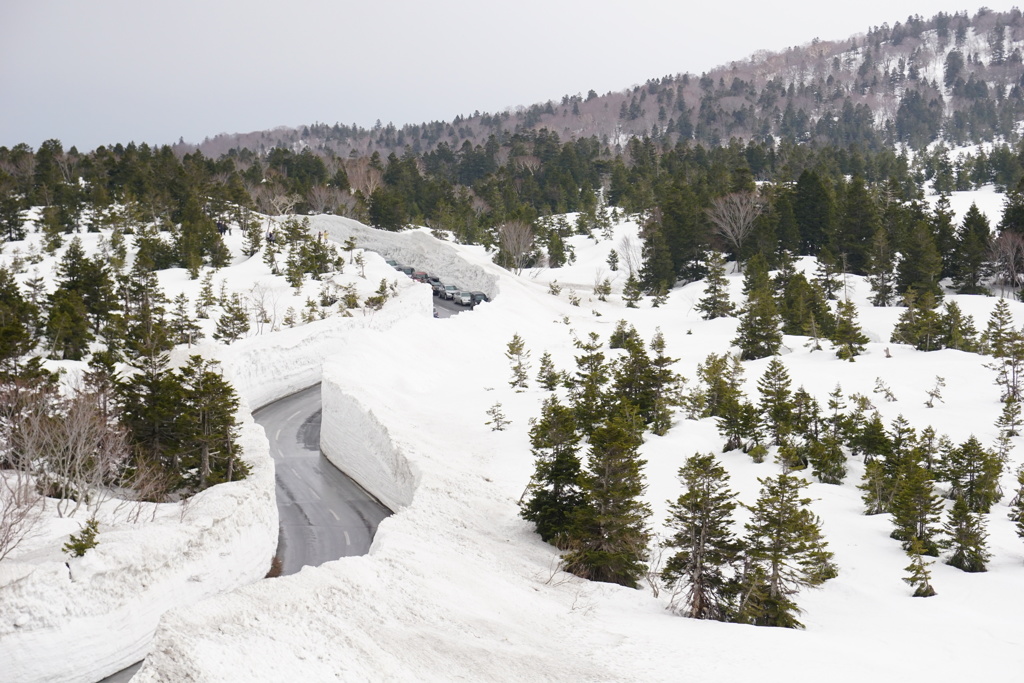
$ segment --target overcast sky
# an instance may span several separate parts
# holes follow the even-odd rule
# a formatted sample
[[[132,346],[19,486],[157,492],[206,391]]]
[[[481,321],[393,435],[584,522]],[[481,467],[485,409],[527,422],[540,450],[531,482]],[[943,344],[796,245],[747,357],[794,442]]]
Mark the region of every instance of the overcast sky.
[[[466,0],[95,0],[0,0],[0,146],[26,142],[34,148],[51,137],[84,151],[115,142],[196,142],[222,132],[242,132],[311,123],[417,123],[541,102],[568,94],[620,90],[666,74],[697,73],[764,49],[779,50],[814,39],[840,39],[917,14],[927,18],[940,11],[978,10],[946,0],[862,0],[854,2],[735,0],[731,2],[680,2],[676,0],[515,0],[501,4]],[[1007,10],[1012,3],[989,3],[993,9]]]

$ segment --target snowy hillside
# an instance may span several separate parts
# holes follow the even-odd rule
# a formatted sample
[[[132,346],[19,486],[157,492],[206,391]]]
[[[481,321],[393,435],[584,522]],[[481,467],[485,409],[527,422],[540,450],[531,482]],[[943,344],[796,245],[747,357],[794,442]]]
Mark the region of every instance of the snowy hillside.
[[[705,288],[701,281],[674,290],[662,307],[625,308],[619,295],[625,274],[607,270],[606,254],[637,226],[624,222],[611,240],[571,237],[577,262],[564,268],[512,275],[492,265],[482,249],[441,243],[421,232],[386,237],[419,251],[443,279],[477,273],[497,296],[472,314],[436,321],[423,314],[405,315],[388,329],[352,328],[324,366],[324,450],[371,491],[401,507],[381,525],[369,556],[345,559],[283,578],[266,580],[165,615],[139,681],[332,680],[688,680],[956,680],[1004,675],[1024,665],[1024,635],[1017,618],[1024,609],[1024,546],[1006,515],[1023,453],[1019,437],[1003,477],[1003,499],[986,515],[992,559],[987,573],[967,574],[937,561],[932,567],[936,598],[916,600],[902,580],[907,560],[885,515],[865,516],[858,489],[863,464],[853,457],[845,484],[825,486],[804,473],[840,576],[797,597],[806,631],[743,626],[684,619],[666,610],[669,595],[585,581],[558,571],[558,553],[519,518],[517,504],[534,469],[527,431],[547,393],[535,385],[518,394],[510,386],[506,345],[516,333],[525,340],[534,364],[546,350],[564,371],[574,367],[573,339],[594,331],[606,342],[617,321],[625,318],[647,341],[660,327],[677,370],[693,382],[696,367],[708,354],[727,351],[736,331],[736,319],[703,320],[693,308]],[[901,309],[870,307],[864,280],[849,275],[845,282],[871,344],[853,363],[841,361],[828,350],[810,351],[802,337],[785,337],[782,358],[796,388],[802,385],[823,404],[836,385],[869,398],[888,424],[900,414],[919,430],[929,425],[958,443],[972,434],[991,447],[1002,403],[986,357],[957,351],[921,352],[888,341]],[[667,502],[681,493],[675,472],[694,452],[714,452],[728,469],[740,500],[752,505],[762,479],[781,471],[771,459],[758,465],[740,451],[725,453],[713,419],[688,420],[679,412],[667,436],[646,435],[643,453],[654,531],[663,536]],[[996,298],[949,296],[983,328]],[[320,216],[311,227],[341,240],[352,227],[343,220]],[[753,397],[769,359],[744,363],[747,395]],[[415,310],[430,306],[430,292],[424,287],[407,287],[400,298]],[[487,427],[487,409],[500,402],[511,424],[504,432]],[[942,400],[929,409],[924,403],[937,375],[946,379]],[[591,291],[603,277],[611,277],[616,293],[603,303]],[[729,275],[733,303],[741,302],[741,275]],[[278,370],[273,356],[264,356],[259,371],[272,378]],[[879,378],[892,391],[892,403],[874,391]],[[1024,305],[1009,301],[1018,325],[1024,321]],[[548,293],[553,280],[561,286],[561,295]]]

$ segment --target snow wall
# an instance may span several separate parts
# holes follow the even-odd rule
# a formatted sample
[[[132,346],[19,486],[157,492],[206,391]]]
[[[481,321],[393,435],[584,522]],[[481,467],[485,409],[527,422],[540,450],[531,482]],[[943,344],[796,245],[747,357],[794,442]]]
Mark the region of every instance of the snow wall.
[[[0,678],[7,683],[47,681],[90,682],[99,680],[147,656],[162,613],[172,608],[185,606],[263,579],[277,548],[279,534],[273,462],[263,430],[252,421],[250,411],[320,382],[324,359],[343,351],[346,337],[358,329],[384,330],[408,316],[431,317],[433,301],[428,290],[401,276],[398,295],[380,311],[351,318],[336,317],[234,343],[229,347],[209,342],[175,354],[175,361],[198,354],[221,361],[224,374],[240,394],[241,445],[251,475],[244,480],[217,486],[194,497],[184,512],[139,529],[105,531],[101,525],[100,544],[81,558],[28,565],[7,559],[0,568]],[[361,426],[345,435],[332,431],[335,454],[369,436],[357,459],[347,458],[339,465],[356,470],[354,479],[394,510],[409,504],[415,484],[414,475],[397,451],[386,452],[387,434],[373,417],[340,397],[338,409]],[[481,268],[476,278],[471,270],[464,286],[484,287],[488,283]],[[339,397],[338,383],[332,383],[331,396]],[[385,454],[381,463],[369,461],[377,454]],[[345,219],[326,217],[329,225]],[[437,243],[424,233],[423,240]]]

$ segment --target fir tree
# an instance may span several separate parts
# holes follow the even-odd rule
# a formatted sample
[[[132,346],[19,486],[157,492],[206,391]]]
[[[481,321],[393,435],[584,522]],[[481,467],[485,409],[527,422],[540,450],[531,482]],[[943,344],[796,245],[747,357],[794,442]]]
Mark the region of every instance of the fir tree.
[[[636,304],[642,296],[641,282],[636,277],[631,274],[625,283],[622,295],[623,300],[628,308],[637,308]]]
[[[575,380],[571,385],[571,393],[572,405],[579,427],[584,434],[588,433],[604,418],[608,399],[604,394],[604,388],[609,379],[609,368],[602,351],[599,336],[592,332],[585,341],[577,339],[574,344],[582,353],[576,357],[577,370],[575,374]]]
[[[521,517],[534,523],[542,539],[561,548],[565,548],[566,536],[577,508],[583,503],[583,497],[579,485],[581,470],[578,448],[580,437],[576,430],[576,422],[572,410],[560,404],[556,397],[550,397],[543,404],[540,418],[530,430],[530,440],[535,463],[535,471],[527,490],[526,500],[522,504]]]
[[[857,313],[855,305],[847,298],[838,303],[836,319],[836,328],[830,339],[836,348],[836,354],[840,359],[853,361],[854,357],[862,353],[865,345],[869,340],[862,332],[856,317]]]
[[[561,373],[556,372],[550,353],[545,351],[540,360],[537,380],[541,387],[548,391],[553,391],[561,383]]]
[[[999,482],[1002,472],[1003,464],[995,454],[982,446],[973,434],[967,441],[946,453],[940,469],[940,478],[950,484],[950,497],[963,500],[971,512],[987,513],[993,504],[1001,498]]]
[[[947,522],[944,526],[947,537],[947,545],[953,551],[946,563],[968,573],[985,572],[987,563],[991,556],[987,546],[987,535],[981,515],[971,511],[965,499],[958,497],[950,511]]]
[[[647,546],[650,535],[647,524],[651,508],[641,500],[646,487],[642,470],[645,463],[639,456],[641,422],[631,406],[621,405],[590,432],[590,447],[587,470],[580,479],[586,501],[574,514],[567,553],[563,558],[565,570],[587,579],[634,587],[646,570]]]
[[[729,298],[728,289],[728,281],[725,276],[725,260],[718,251],[709,252],[706,263],[707,273],[705,280],[704,296],[699,300],[695,307],[702,315],[702,319],[709,320],[733,315],[734,308]]]
[[[891,506],[892,518],[894,529],[891,536],[903,543],[904,550],[911,551],[911,543],[917,543],[917,554],[937,556],[939,548],[939,524],[943,507],[941,500],[934,491],[930,473],[918,463],[910,461],[906,464],[898,481]]]
[[[963,223],[956,237],[953,282],[960,294],[984,294],[988,291],[982,284],[982,280],[990,274],[991,268],[989,261],[991,250],[991,233],[988,222],[976,205],[972,204],[965,216]]]
[[[1016,478],[1018,486],[1016,493],[1010,504],[1010,511],[1008,516],[1015,526],[1017,535],[1024,540],[1024,466],[1017,470]]]
[[[492,431],[504,431],[505,427],[511,422],[506,417],[503,411],[501,402],[497,402],[488,409],[486,413],[491,419],[485,422],[485,425],[491,426]]]
[[[747,565],[740,583],[741,591],[736,621],[758,625],[802,628],[796,616],[801,612],[792,598],[803,588],[818,586],[838,574],[821,533],[820,520],[809,510],[810,499],[800,497],[807,483],[785,473],[773,478],[759,480],[762,487],[758,500],[751,509],[751,520],[745,525],[746,533],[745,541]]]
[[[224,312],[217,322],[214,338],[224,340],[228,343],[236,341],[245,335],[250,330],[250,321],[246,305],[239,294],[234,293],[224,307]]]
[[[61,288],[50,297],[48,317],[46,323],[46,335],[52,357],[67,360],[81,360],[88,351],[88,346],[93,337],[89,327],[85,305],[79,292]]]
[[[898,293],[903,294],[912,289],[922,296],[927,292],[934,297],[941,297],[939,282],[942,270],[942,260],[937,250],[930,230],[925,222],[917,222],[902,245],[903,258],[898,269]]]
[[[170,337],[174,344],[186,344],[190,346],[202,338],[202,332],[200,326],[188,314],[189,301],[186,295],[183,293],[174,298],[174,307],[169,325]]]
[[[782,344],[782,334],[780,328],[780,321],[773,295],[769,288],[760,288],[750,292],[737,329],[737,337],[732,343],[740,349],[742,360],[753,360],[777,354]]]
[[[929,597],[937,595],[930,582],[931,576],[928,568],[931,563],[925,561],[923,557],[925,553],[921,542],[915,538],[910,540],[910,546],[906,551],[911,560],[911,564],[904,569],[910,575],[902,579],[915,589],[912,597]]]
[[[508,384],[518,392],[528,387],[528,375],[530,367],[529,360],[530,353],[525,347],[525,342],[518,334],[514,334],[513,338],[507,345],[507,349],[505,355],[511,364],[512,374]]]
[[[978,347],[976,330],[971,316],[965,316],[955,301],[950,300],[945,303],[940,322],[939,346],[967,352],[976,352]]]
[[[695,454],[680,468],[678,476],[685,492],[674,502],[670,502],[666,526],[674,532],[663,544],[676,551],[662,570],[662,577],[669,588],[677,592],[672,604],[683,616],[701,619],[725,620],[730,612],[731,603],[729,570],[738,562],[741,546],[732,531],[732,514],[736,507],[735,494],[728,489],[728,476],[724,468],[710,455]]]
[[[908,344],[921,351],[933,351],[941,349],[943,340],[942,327],[942,320],[936,309],[936,302],[934,296],[928,290],[919,296],[913,289],[905,294],[905,303],[907,308],[900,317],[893,331],[890,341],[894,343],[903,343]]]
[[[835,434],[829,433],[824,436],[820,442],[815,442],[819,447],[809,451],[807,456],[814,475],[821,483],[836,485],[842,484],[847,472],[846,464],[847,460],[842,444]]]
[[[205,319],[209,317],[209,309],[217,304],[213,286],[213,272],[211,269],[202,279],[199,293],[196,302],[196,313],[198,318]]]
[[[179,420],[182,462],[186,473],[198,472],[197,490],[201,490],[213,484],[244,478],[248,468],[237,457],[238,424],[236,417],[239,405],[239,399],[234,389],[215,368],[215,363],[194,354],[179,372],[179,381],[185,397]]]
[[[982,345],[985,353],[996,358],[1007,357],[1011,340],[1014,333],[1013,316],[1006,299],[1001,298],[996,301],[982,337]]]
[[[896,288],[894,271],[895,265],[893,253],[885,229],[881,228],[875,232],[870,251],[867,272],[867,280],[873,293],[871,303],[875,306],[890,306],[895,297]]]
[[[793,407],[792,394],[790,390],[791,382],[787,369],[777,356],[770,361],[765,372],[759,380],[758,385],[761,396],[759,407],[763,422],[767,427],[776,446],[781,444],[784,438],[792,431],[792,415]]]

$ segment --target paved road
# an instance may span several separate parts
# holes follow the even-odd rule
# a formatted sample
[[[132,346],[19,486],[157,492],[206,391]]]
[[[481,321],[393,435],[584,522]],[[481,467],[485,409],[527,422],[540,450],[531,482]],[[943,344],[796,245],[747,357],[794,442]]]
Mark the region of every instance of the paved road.
[[[281,564],[281,574],[294,574],[304,566],[315,566],[342,557],[366,554],[380,521],[391,513],[327,460],[320,452],[320,389],[318,385],[268,405],[252,414],[266,432],[276,467],[277,499],[280,516],[280,537],[277,557]]]
[[[320,452],[321,393],[318,385],[277,401],[253,413],[255,420],[265,429],[276,466],[277,500],[280,518],[280,531],[277,557],[281,564],[281,575],[297,573],[304,566],[314,566],[346,556],[361,555],[367,553],[380,520],[392,513],[330,463]],[[141,662],[106,678],[100,683],[126,683],[139,670]]]

